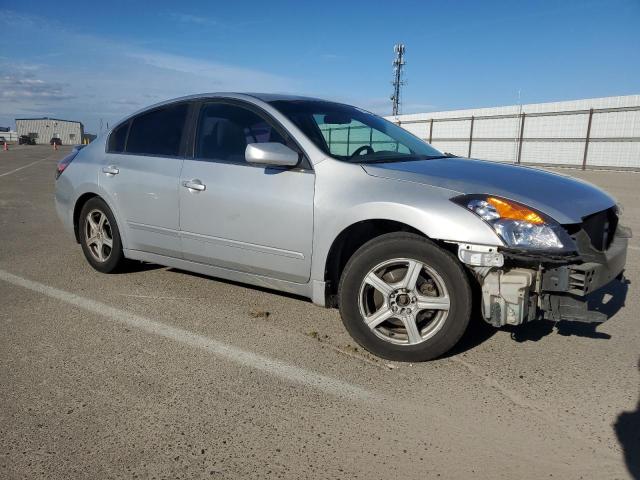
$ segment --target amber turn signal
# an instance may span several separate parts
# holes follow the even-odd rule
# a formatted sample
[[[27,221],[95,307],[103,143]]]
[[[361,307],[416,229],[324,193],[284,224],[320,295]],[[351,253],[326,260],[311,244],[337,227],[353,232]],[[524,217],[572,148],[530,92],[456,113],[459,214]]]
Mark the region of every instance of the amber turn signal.
[[[546,223],[540,215],[529,209],[520,205],[508,201],[493,197],[488,197],[486,201],[496,209],[502,219],[521,220],[533,224],[538,225]]]

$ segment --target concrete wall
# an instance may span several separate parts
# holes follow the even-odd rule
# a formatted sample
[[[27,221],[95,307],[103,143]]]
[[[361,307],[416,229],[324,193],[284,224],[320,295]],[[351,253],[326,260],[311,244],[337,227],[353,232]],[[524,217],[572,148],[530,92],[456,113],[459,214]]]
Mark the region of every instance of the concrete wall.
[[[52,137],[59,137],[64,145],[73,145],[82,143],[83,125],[79,122],[56,119],[43,118],[45,119],[16,119],[16,129],[19,135],[28,135],[32,133],[37,133],[36,144],[49,144]]]
[[[586,166],[640,169],[640,95],[632,95],[547,103],[503,106],[497,107],[423,113],[386,117],[431,143],[438,149],[458,155],[507,162],[518,162],[532,164],[555,164],[573,166],[581,166],[585,160],[586,149]]]

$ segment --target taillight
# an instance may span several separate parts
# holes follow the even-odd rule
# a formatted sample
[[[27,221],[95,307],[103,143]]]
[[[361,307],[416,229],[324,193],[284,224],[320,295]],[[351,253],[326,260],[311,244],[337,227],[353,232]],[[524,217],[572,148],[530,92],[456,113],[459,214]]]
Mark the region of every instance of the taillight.
[[[66,156],[57,163],[56,169],[55,178],[58,179],[62,173],[79,153],[80,149],[74,149]]]

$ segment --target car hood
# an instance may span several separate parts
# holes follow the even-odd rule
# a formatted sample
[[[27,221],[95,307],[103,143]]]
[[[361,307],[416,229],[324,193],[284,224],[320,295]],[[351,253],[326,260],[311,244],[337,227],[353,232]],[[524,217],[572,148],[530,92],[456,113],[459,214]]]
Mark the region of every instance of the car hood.
[[[589,183],[562,175],[528,167],[471,159],[448,158],[442,159],[395,162],[362,165],[367,174],[377,177],[414,182],[451,190],[454,194],[485,194],[498,196],[519,202],[544,213],[562,224],[580,223],[585,216],[612,207],[616,202],[611,196]]]

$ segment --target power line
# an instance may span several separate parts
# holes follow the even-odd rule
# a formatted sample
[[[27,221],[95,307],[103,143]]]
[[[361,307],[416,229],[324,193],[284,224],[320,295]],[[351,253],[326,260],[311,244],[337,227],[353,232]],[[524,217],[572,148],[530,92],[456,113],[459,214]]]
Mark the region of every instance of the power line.
[[[405,45],[400,43],[394,46],[394,51],[396,55],[393,62],[394,72],[394,78],[392,83],[394,88],[393,94],[390,98],[392,101],[392,115],[397,115],[399,114],[401,86],[405,84],[405,82],[402,78],[402,69],[405,64],[404,56],[405,52]]]

